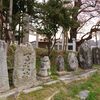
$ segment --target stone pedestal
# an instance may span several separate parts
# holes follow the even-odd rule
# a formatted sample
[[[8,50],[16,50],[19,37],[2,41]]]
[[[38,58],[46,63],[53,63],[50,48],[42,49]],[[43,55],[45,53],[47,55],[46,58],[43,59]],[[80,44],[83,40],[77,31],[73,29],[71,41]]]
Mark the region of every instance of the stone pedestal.
[[[7,63],[7,46],[5,42],[1,40],[0,41],[0,92],[4,92],[8,90],[9,90],[9,83],[8,76]]]
[[[68,73],[65,71],[57,71],[57,75],[60,76],[66,75]]]
[[[51,76],[44,76],[46,77],[40,76],[38,76],[37,79],[43,83],[48,82],[51,80],[50,77]]]
[[[14,65],[13,78],[14,86],[18,88],[19,87],[28,88],[33,86],[37,84],[35,84],[36,82],[36,56],[35,51],[32,46],[32,45],[28,43],[29,44],[23,45],[21,45],[16,48],[15,55],[15,61],[14,63],[15,67]]]

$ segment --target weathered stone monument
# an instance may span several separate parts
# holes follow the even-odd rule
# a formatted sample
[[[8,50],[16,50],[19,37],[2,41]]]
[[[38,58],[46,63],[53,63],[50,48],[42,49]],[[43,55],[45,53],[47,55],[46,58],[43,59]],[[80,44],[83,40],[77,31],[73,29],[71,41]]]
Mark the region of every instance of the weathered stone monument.
[[[73,52],[69,52],[68,56],[68,60],[69,70],[73,70],[74,71],[78,69],[78,60],[75,53]]]
[[[45,56],[41,58],[41,65],[40,70],[38,74],[39,76],[43,77],[47,77],[51,74],[50,71],[50,61],[48,56]]]
[[[80,46],[79,51],[78,57],[79,59],[79,63],[81,68],[86,69],[92,68],[92,52],[90,47],[89,46],[88,42],[85,42]]]
[[[100,48],[96,47],[97,48],[93,48],[92,51],[93,64],[100,64]]]
[[[64,71],[64,59],[62,55],[58,55],[56,59],[56,61],[57,71]]]
[[[32,46],[32,45],[28,43],[29,44],[23,45],[21,45],[16,48],[15,55],[14,70],[13,74],[13,78],[14,86],[17,87],[21,87],[26,88],[34,86],[36,82],[36,67],[35,69],[36,65],[36,56],[35,51]]]
[[[7,46],[5,42],[1,40],[0,41],[0,92],[4,92],[8,90],[9,90],[9,83],[8,76],[7,63]]]
[[[64,66],[64,59],[62,55],[63,54],[59,54],[56,59],[57,74],[60,76],[67,74],[66,73]]]

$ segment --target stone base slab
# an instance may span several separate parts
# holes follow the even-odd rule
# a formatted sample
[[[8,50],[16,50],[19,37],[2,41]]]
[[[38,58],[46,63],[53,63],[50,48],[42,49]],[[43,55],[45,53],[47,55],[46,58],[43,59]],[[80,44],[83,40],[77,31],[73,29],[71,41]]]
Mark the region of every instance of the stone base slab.
[[[42,81],[42,83],[48,82],[51,81],[50,76],[45,77],[39,76],[36,78],[40,81]]]
[[[68,73],[65,71],[57,71],[57,75],[60,76],[66,75]]]
[[[25,94],[35,91],[39,90],[43,88],[42,86],[38,86],[38,87],[31,88],[23,90],[23,91]]]
[[[90,77],[95,73],[97,72],[97,69],[91,69],[93,70],[88,70],[83,73],[82,73],[79,75],[72,75],[66,76],[66,75],[62,77],[59,78],[59,80],[60,80],[67,84],[72,82],[75,81],[82,80],[86,79]]]

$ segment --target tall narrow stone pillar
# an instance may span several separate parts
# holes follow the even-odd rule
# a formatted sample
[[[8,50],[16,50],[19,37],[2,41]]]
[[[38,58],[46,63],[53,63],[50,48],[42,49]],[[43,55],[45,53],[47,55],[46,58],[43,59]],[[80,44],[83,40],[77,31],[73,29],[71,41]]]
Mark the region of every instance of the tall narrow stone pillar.
[[[76,41],[74,37],[73,40],[73,51],[76,51]]]
[[[4,92],[8,90],[9,90],[10,87],[9,86],[8,74],[7,65],[7,46],[5,42],[1,40],[0,41],[0,92]]]

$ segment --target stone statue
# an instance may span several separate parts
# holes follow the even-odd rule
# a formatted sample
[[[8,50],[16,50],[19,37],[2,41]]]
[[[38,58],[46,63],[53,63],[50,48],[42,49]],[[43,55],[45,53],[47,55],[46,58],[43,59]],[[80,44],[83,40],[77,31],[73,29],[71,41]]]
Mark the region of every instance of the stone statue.
[[[39,73],[39,76],[46,77],[50,75],[51,74],[50,71],[50,61],[48,56],[45,56],[41,58],[41,65]]]
[[[73,52],[69,52],[68,56],[68,60],[69,70],[73,70],[74,71],[78,69],[78,61],[75,53]]]
[[[56,59],[57,71],[64,71],[64,59],[62,55],[58,55]]]

